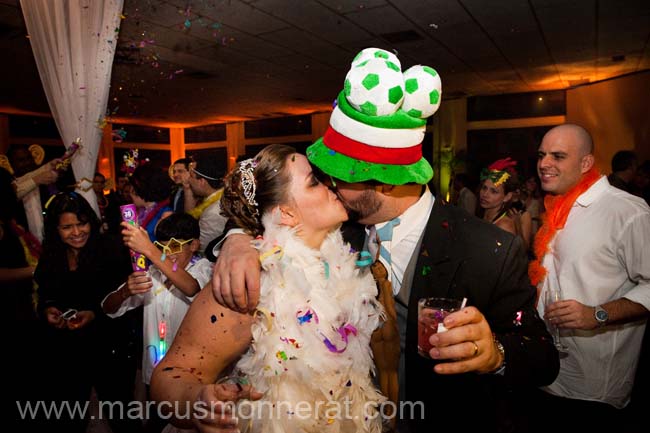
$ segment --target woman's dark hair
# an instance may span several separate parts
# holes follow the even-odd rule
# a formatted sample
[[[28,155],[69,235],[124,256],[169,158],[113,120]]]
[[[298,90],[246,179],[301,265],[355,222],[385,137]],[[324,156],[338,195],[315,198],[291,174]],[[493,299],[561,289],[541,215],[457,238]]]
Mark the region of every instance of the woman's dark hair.
[[[198,222],[195,218],[188,214],[184,213],[175,213],[161,220],[158,224],[155,231],[156,237],[158,241],[165,242],[169,240],[173,237],[179,240],[181,239],[185,240],[193,238],[198,240],[200,236],[200,230]]]
[[[252,171],[256,187],[254,199],[258,205],[250,204],[248,199],[245,195],[242,183],[242,174],[240,169],[246,161],[239,162],[231,172],[227,174],[224,180],[224,191],[221,199],[222,215],[232,220],[236,226],[242,228],[252,235],[257,236],[262,234],[264,229],[261,222],[261,216],[267,211],[280,204],[287,202],[289,185],[291,180],[286,168],[288,158],[297,153],[294,148],[286,145],[272,144],[260,151],[253,159],[254,167]]]
[[[519,177],[516,171],[512,170],[509,177],[504,181],[500,184],[504,189],[504,195],[518,191],[520,187]],[[513,201],[515,200],[511,200],[503,203],[500,210],[498,212],[499,215],[510,210],[512,207],[516,210],[522,210],[517,208],[518,205]],[[486,210],[480,206],[477,212],[477,216],[482,218]],[[482,186],[487,179],[482,179],[480,185]]]
[[[6,169],[0,167],[0,203],[3,203],[0,207],[0,220],[7,223],[16,216],[19,208],[19,203],[15,192],[12,185],[14,178]]]
[[[58,230],[61,214],[69,213],[75,214],[81,223],[90,223],[91,229],[88,241],[79,253],[78,264],[80,268],[93,260],[95,256],[101,253],[97,245],[100,234],[100,221],[89,203],[79,194],[75,192],[59,193],[54,196],[47,206],[44,224],[44,234],[42,258],[52,266],[60,266],[60,269],[68,269],[66,251],[68,246],[61,240]]]
[[[130,178],[130,182],[134,188],[134,192],[146,202],[159,202],[169,198],[173,184],[166,171],[151,165],[140,165],[135,170]]]

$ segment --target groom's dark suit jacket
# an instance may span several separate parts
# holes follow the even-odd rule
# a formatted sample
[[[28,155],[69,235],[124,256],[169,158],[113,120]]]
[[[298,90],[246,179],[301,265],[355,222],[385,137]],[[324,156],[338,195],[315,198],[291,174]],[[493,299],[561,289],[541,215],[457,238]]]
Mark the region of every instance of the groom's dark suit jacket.
[[[524,390],[551,383],[559,372],[559,357],[543,321],[539,318],[534,305],[536,293],[527,276],[527,257],[521,239],[466,213],[460,209],[436,200],[427,225],[417,261],[409,302],[406,345],[406,401],[424,403],[424,419],[420,419],[420,411],[416,411],[414,420],[410,421],[411,431],[419,432],[440,431],[448,426],[463,431],[506,431],[513,427],[512,422],[521,414],[513,413],[513,409],[525,394]],[[476,307],[484,314],[492,330],[505,348],[506,367],[503,375],[470,373],[446,376],[433,373],[434,362],[417,355],[417,300],[423,297],[468,298],[467,305]],[[401,417],[410,418],[408,410],[404,410]]]

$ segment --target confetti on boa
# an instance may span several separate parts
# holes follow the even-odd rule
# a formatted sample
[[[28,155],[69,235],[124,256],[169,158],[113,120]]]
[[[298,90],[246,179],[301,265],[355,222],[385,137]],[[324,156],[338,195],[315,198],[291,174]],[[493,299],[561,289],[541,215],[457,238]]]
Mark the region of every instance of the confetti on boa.
[[[297,403],[305,401],[314,409],[307,420],[292,416],[291,411],[270,417],[267,411],[261,411],[262,418],[254,421],[252,430],[258,432],[381,432],[382,420],[366,416],[373,411],[368,409],[363,413],[365,403],[379,404],[386,399],[379,394],[371,379],[374,366],[369,342],[372,333],[382,321],[383,313],[381,305],[376,302],[377,290],[372,274],[356,266],[357,256],[343,240],[339,230],[335,230],[325,239],[319,251],[308,248],[295,234],[295,230],[274,224],[272,215],[267,215],[262,219],[266,228],[264,237],[253,241],[260,253],[263,270],[258,319],[252,326],[253,342],[250,349],[237,364],[236,369],[249,377],[253,386],[265,394],[263,400],[270,402],[288,402],[290,407],[296,407]],[[339,405],[343,408],[349,405],[349,418],[327,416],[327,405]],[[320,408],[314,402],[326,402]]]

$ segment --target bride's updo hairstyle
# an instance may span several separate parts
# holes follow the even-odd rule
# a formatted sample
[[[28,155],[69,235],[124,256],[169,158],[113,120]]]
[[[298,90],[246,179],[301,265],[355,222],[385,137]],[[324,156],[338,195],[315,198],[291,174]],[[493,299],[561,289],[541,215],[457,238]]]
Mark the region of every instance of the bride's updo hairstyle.
[[[221,200],[222,215],[230,219],[236,226],[245,230],[249,235],[256,236],[260,235],[265,231],[260,220],[263,214],[274,207],[289,202],[288,191],[291,179],[286,169],[287,161],[290,156],[296,154],[296,150],[290,146],[278,144],[272,144],[260,151],[255,157],[239,162],[226,176],[224,180],[224,190]]]

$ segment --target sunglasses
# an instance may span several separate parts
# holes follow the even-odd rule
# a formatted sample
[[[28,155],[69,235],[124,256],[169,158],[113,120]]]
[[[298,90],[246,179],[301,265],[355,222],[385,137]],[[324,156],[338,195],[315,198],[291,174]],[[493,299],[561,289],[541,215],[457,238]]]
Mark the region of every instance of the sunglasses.
[[[183,246],[190,242],[194,241],[194,237],[187,240],[178,240],[173,237],[165,244],[155,240],[154,245],[166,255],[173,255],[182,252]]]

